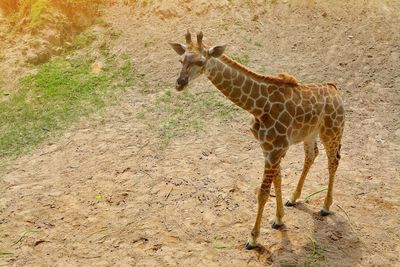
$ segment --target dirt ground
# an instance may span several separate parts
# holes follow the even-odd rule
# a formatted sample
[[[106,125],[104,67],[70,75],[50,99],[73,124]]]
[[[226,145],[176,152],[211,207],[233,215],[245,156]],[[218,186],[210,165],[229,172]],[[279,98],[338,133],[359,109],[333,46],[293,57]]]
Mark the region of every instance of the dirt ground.
[[[143,6],[135,3],[129,7],[118,2],[105,11],[105,20],[121,35],[109,44],[115,54],[127,53],[155,93],[140,94],[135,86],[121,97],[120,104],[80,121],[56,141],[44,144],[32,154],[15,160],[0,180],[0,250],[14,253],[0,256],[0,266],[399,266],[400,262],[400,122],[400,15],[400,1],[293,1],[279,1],[275,4],[262,5],[248,1],[235,2],[225,1],[176,1]],[[256,207],[255,190],[261,182],[263,167],[261,150],[249,131],[248,117],[244,112],[231,122],[217,118],[208,120],[205,133],[177,138],[165,149],[159,149],[159,135],[138,118],[138,114],[154,103],[154,99],[168,87],[173,88],[180,65],[168,42],[182,41],[187,28],[193,31],[203,30],[207,44],[227,44],[227,55],[249,55],[249,67],[269,74],[288,72],[303,82],[334,81],[342,89],[347,115],[341,162],[338,170],[331,215],[323,219],[317,215],[324,198],[324,193],[317,194],[306,204],[303,197],[327,187],[327,162],[323,147],[306,181],[301,203],[293,208],[285,208],[285,227],[279,231],[271,229],[270,224],[275,212],[275,199],[270,197],[264,214],[259,249],[246,252],[244,245],[255,219]],[[302,144],[292,147],[283,162],[283,194],[286,199],[295,186],[303,164]],[[187,89],[197,91],[216,90],[205,78],[200,78]]]

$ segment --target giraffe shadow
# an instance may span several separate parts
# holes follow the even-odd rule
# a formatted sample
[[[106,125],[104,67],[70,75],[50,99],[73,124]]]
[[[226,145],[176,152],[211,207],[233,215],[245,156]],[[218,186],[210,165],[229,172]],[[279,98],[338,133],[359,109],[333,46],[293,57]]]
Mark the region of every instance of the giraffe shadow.
[[[301,231],[300,235],[293,235],[289,227],[285,227],[279,230],[279,234],[280,244],[276,247],[269,250],[263,246],[256,252],[260,253],[269,254],[269,259],[273,266],[358,266],[362,258],[361,242],[347,218],[337,213],[333,213],[326,217],[319,216],[318,213],[310,209],[304,203],[299,203],[294,207],[298,210],[309,214],[312,218],[312,225]],[[298,240],[301,236],[301,241]]]

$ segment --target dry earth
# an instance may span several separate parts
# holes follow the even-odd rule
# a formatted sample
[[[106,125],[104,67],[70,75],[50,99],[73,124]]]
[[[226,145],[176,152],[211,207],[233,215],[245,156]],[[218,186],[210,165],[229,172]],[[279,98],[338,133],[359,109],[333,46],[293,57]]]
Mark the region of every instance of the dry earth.
[[[263,6],[248,0],[232,4],[221,0],[212,5],[209,1],[162,1],[158,4],[143,6],[134,3],[132,8],[117,3],[106,11],[106,20],[122,35],[110,44],[115,54],[128,53],[146,81],[155,93],[141,94],[135,86],[121,98],[119,105],[81,121],[56,142],[44,144],[36,152],[12,162],[0,181],[0,250],[14,252],[9,255],[0,255],[0,266],[286,266],[399,266],[400,245],[400,186],[399,182],[400,164],[400,71],[400,10],[398,1],[285,1]],[[176,55],[166,44],[170,41],[181,41],[187,28],[194,30],[202,29],[207,43],[228,43],[227,55],[248,55],[251,68],[271,74],[283,71],[293,74],[301,81],[335,81],[343,91],[347,113],[347,121],[334,197],[333,214],[324,219],[315,214],[321,208],[324,193],[317,194],[310,201],[285,210],[285,228],[278,231],[270,229],[276,202],[272,196],[266,206],[260,242],[264,246],[252,251],[244,251],[244,244],[254,221],[256,206],[255,188],[260,184],[263,163],[260,149],[248,130],[247,117],[244,113],[231,121],[215,118],[208,120],[205,133],[177,138],[165,149],[159,149],[160,136],[137,115],[154,103],[154,99],[167,88],[172,88],[179,68]],[[303,158],[302,145],[292,147],[283,163],[283,193],[286,198],[294,188],[301,171]],[[321,145],[321,152],[306,181],[302,198],[327,186],[326,158]],[[202,77],[188,89],[199,92],[216,89]]]

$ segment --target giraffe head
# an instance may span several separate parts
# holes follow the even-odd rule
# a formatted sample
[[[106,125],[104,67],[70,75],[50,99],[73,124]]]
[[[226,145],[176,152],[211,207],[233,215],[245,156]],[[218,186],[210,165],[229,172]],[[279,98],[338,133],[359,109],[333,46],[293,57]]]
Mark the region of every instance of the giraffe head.
[[[204,71],[207,65],[207,61],[212,57],[216,58],[222,55],[225,49],[225,46],[214,46],[210,48],[205,48],[202,42],[203,36],[202,32],[197,33],[197,43],[193,43],[192,41],[190,32],[188,31],[185,36],[186,40],[186,45],[178,43],[169,43],[172,47],[182,58],[179,60],[182,64],[182,68],[178,78],[176,82],[176,90],[180,91],[184,89],[188,84],[188,83],[204,73]]]

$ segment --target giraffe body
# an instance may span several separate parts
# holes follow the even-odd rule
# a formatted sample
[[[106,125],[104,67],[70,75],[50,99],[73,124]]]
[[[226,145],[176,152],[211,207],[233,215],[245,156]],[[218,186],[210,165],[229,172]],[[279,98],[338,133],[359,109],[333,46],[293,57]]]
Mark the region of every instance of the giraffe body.
[[[277,228],[282,225],[283,207],[281,187],[280,162],[292,144],[304,142],[305,161],[302,173],[296,188],[291,197],[286,203],[287,207],[295,205],[296,200],[300,197],[305,178],[318,153],[317,139],[318,135],[325,148],[328,158],[329,184],[323,208],[320,213],[323,216],[328,215],[332,200],[333,183],[340,156],[340,147],[344,124],[344,111],[343,102],[339,92],[335,85],[330,83],[320,84],[299,84],[294,77],[284,74],[276,76],[263,76],[250,70],[223,54],[225,46],[217,46],[206,49],[202,44],[202,33],[197,36],[197,45],[192,44],[189,32],[186,36],[187,46],[176,44],[171,44],[179,54],[184,55],[182,71],[177,81],[177,90],[182,90],[188,82],[204,73],[213,84],[227,97],[234,103],[254,115],[251,131],[260,144],[264,155],[265,163],[263,180],[258,195],[258,210],[255,224],[249,238],[246,248],[250,249],[256,246],[260,230],[260,225],[264,207],[269,195],[271,184],[274,183],[277,206],[276,216],[272,227]]]

